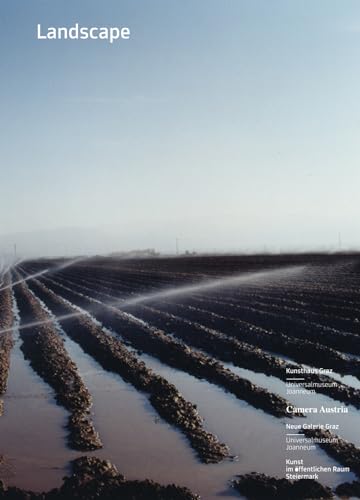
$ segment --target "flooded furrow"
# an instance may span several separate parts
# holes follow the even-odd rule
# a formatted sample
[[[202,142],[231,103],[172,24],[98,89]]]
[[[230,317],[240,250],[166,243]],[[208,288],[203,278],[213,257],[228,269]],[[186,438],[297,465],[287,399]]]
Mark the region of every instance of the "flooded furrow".
[[[166,363],[176,367],[190,372],[199,377],[204,378],[227,389],[241,399],[245,400],[254,406],[278,417],[285,416],[287,402],[282,398],[250,383],[246,379],[242,379],[224,369],[221,363],[214,363],[211,358],[189,348],[186,344],[179,342],[164,334],[162,330],[153,328],[132,316],[104,303],[74,291],[67,287],[58,284],[53,280],[47,278],[44,282],[48,283],[51,289],[81,306],[88,307],[92,304],[97,304],[96,311],[93,311],[94,316],[110,327],[117,331],[138,349],[151,353]]]
[[[353,470],[358,473],[359,436],[360,366],[357,306],[359,291],[359,266],[352,256],[283,256],[158,259],[137,259],[97,258],[65,268],[63,260],[24,263],[25,272],[41,273],[46,266],[52,269],[49,275],[40,276],[41,282],[78,314],[88,309],[87,321],[94,325],[86,331],[65,333],[65,347],[75,361],[93,396],[92,418],[103,435],[104,449],[95,451],[96,456],[108,458],[129,477],[151,477],[163,483],[171,481],[167,467],[177,474],[173,482],[187,486],[207,499],[239,497],[228,483],[241,473],[243,490],[246,481],[265,482],[271,486],[272,477],[284,477],[286,459],[299,459],[299,447],[289,445],[301,433],[312,434],[311,429],[323,425],[343,440],[336,449],[318,445],[307,447],[305,466],[337,467],[351,458]],[[135,433],[127,441],[117,423],[113,410],[120,414],[124,409],[108,399],[105,384],[112,388],[111,381],[102,377],[115,378],[115,387],[122,383],[129,388],[128,379],[106,371],[107,360],[101,359],[104,340],[130,346],[128,353],[178,388],[183,396],[193,402],[205,420],[206,430],[231,446],[230,455],[237,455],[237,460],[208,465],[200,464],[183,435],[158,418],[145,393],[129,390],[141,398],[140,413],[148,414],[153,425],[163,427],[179,440],[181,451],[176,448],[177,444],[169,444],[180,456],[179,462],[172,456],[172,449],[162,450],[160,460],[149,448],[144,450],[144,463],[137,461],[142,443],[137,444],[130,464],[126,462]],[[279,419],[264,412],[241,390],[237,399],[229,380],[244,381],[287,403],[285,418]],[[343,492],[356,477],[354,473],[320,472],[319,482]],[[288,377],[300,377],[303,370],[306,382],[310,382],[311,394],[298,390]],[[140,476],[136,466],[146,467],[146,454],[155,462],[154,470]],[[305,414],[305,418],[287,418],[290,406]],[[298,486],[287,483],[287,492],[295,491]],[[87,337],[89,332],[95,340],[92,346]],[[254,471],[268,475],[249,476]],[[227,277],[232,277],[233,286],[229,287]],[[322,489],[326,498],[331,496],[328,490]],[[138,389],[136,376],[131,383]],[[317,496],[315,484],[311,495]],[[159,447],[150,440],[151,447]],[[221,367],[221,378],[217,371]]]
[[[286,375],[286,369],[292,365],[277,357],[264,352],[260,349],[234,339],[231,343],[229,338],[221,332],[211,329],[193,321],[200,318],[189,313],[189,308],[186,308],[187,316],[176,316],[152,307],[141,305],[128,309],[136,318],[143,320],[148,324],[162,328],[166,327],[164,333],[168,334],[169,331],[177,337],[200,350],[205,354],[211,354],[220,357],[221,361],[229,361],[242,368],[246,368],[278,377],[285,381]],[[335,386],[327,387],[325,383],[331,385],[336,381],[327,376],[310,375],[306,378],[317,385],[315,390],[340,401],[360,407],[360,392],[357,388],[345,386],[339,379]],[[68,280],[60,280],[64,283],[80,292],[94,296],[100,300],[111,302],[115,300],[115,296],[102,292],[97,291],[103,284],[97,281],[92,289],[84,285],[79,286],[76,282]],[[205,320],[202,316],[201,321]],[[186,318],[190,317],[191,321]]]
[[[313,406],[320,408],[321,406],[330,407],[336,405],[336,401],[324,395],[316,394],[311,395],[297,394],[288,394],[286,383],[279,380],[273,377],[239,368],[228,363],[227,367],[240,375],[246,376],[255,383],[257,383],[291,400],[292,404],[298,407],[304,407],[309,406],[309,396],[313,401]],[[306,422],[302,419],[296,419],[291,423],[306,424],[310,423],[319,424],[339,424],[340,428],[336,433],[341,437],[359,446],[360,446],[360,436],[358,430],[360,427],[360,412],[350,404],[348,407],[349,413],[343,414],[328,414],[324,415],[314,414],[306,414]]]
[[[98,457],[111,460],[128,479],[139,479],[150,478],[161,483],[174,483],[187,486],[194,492],[201,494],[203,499],[216,500],[222,490],[227,488],[227,483],[237,466],[228,461],[224,464],[208,465],[201,464],[188,446],[185,437],[170,425],[162,421],[150,404],[146,396],[136,391],[118,375],[103,370],[97,362],[83,351],[79,345],[67,337],[65,341],[65,345],[78,366],[80,373],[90,390],[94,401],[92,411],[93,419],[102,437],[103,449],[93,453]],[[222,472],[214,475],[219,467]]]
[[[209,315],[216,314],[221,316],[226,322],[226,326],[225,330],[229,330],[229,323],[232,323],[229,335],[269,352],[278,353],[287,356],[297,362],[312,364],[315,366],[321,366],[320,361],[326,367],[335,367],[340,373],[349,374],[354,374],[360,378],[360,363],[351,361],[350,357],[330,347],[311,340],[287,335],[277,329],[271,330],[268,325],[261,324],[257,324],[254,318],[241,319],[234,314],[234,306],[232,303],[230,309],[222,303],[212,299],[210,295],[206,300],[202,299],[202,303],[205,307]],[[121,293],[123,285],[122,283],[114,287],[116,291]],[[97,289],[104,281],[102,278],[101,282],[94,285]],[[59,281],[64,280],[60,277]]]
[[[179,428],[187,437],[193,447],[198,453],[200,459],[206,463],[215,463],[221,461],[228,453],[227,447],[217,441],[216,437],[205,431],[202,426],[202,420],[195,408],[190,402],[184,400],[175,387],[146,367],[143,363],[139,363],[135,355],[128,351],[121,341],[107,334],[88,317],[83,317],[74,316],[60,321],[67,333],[75,340],[105,368],[114,371],[119,374],[136,388],[148,394],[150,403],[165,420]],[[73,307],[42,285],[34,281],[32,285],[36,292],[50,308],[59,314],[67,316],[76,312]]]
[[[21,316],[20,333],[22,341],[21,349],[29,360],[33,369],[55,390],[57,402],[65,407],[70,413],[67,427],[69,431],[68,442],[73,449],[85,451],[101,448],[101,441],[89,417],[89,409],[91,405],[91,396],[78,374],[76,366],[65,351],[62,340],[51,323],[51,319],[37,299],[30,291],[26,284],[20,283],[14,287],[14,292]],[[26,328],[22,327],[33,319],[37,322],[36,326]]]
[[[0,454],[4,456],[4,463],[0,465],[0,478],[8,485],[12,485],[37,491],[47,490],[62,483],[62,478],[67,471],[69,460],[76,458],[76,452],[69,450],[66,445],[66,432],[65,428],[68,416],[68,412],[56,404],[54,392],[33,370],[20,349],[21,341],[18,330],[19,318],[15,321],[13,333],[14,337],[14,346],[11,353],[9,378],[6,392],[4,396],[4,412],[0,419]],[[18,311],[14,302],[14,312],[17,317]]]
[[[144,353],[141,358],[155,370],[161,373],[178,386],[183,394],[194,399],[205,419],[208,428],[217,433],[220,439],[228,439],[232,444],[231,453],[237,455],[239,461],[233,468],[235,475],[257,471],[281,477],[284,475],[284,468],[285,458],[293,455],[285,450],[285,422],[294,423],[294,420],[279,421],[255,410],[245,403],[236,400],[231,396],[215,386],[211,386],[205,381],[200,381],[192,376],[161,364],[158,360]],[[308,466],[321,464],[328,467],[339,464],[318,447],[314,450],[307,452],[306,462]],[[325,473],[320,475],[320,481],[332,487],[336,486],[345,480],[353,481],[356,477],[351,473],[347,474]],[[303,424],[305,419],[296,419]],[[216,468],[220,469],[222,465]]]

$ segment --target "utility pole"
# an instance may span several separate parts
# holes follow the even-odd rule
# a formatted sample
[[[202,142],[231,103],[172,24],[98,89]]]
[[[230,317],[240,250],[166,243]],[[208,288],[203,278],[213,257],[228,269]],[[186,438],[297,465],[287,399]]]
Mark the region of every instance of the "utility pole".
[[[179,255],[179,238],[176,238],[176,255]]]
[[[17,246],[15,242],[14,247],[14,256],[16,260],[17,257]]]
[[[342,248],[341,232],[339,232],[338,235],[338,247],[340,251]]]

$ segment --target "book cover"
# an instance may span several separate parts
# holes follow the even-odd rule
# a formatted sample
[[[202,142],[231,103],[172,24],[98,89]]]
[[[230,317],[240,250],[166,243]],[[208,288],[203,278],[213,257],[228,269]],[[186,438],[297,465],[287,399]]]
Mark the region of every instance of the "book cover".
[[[360,3],[354,0],[104,0],[1,0],[0,9],[0,499],[172,500],[360,498],[360,266],[358,221],[359,91]]]

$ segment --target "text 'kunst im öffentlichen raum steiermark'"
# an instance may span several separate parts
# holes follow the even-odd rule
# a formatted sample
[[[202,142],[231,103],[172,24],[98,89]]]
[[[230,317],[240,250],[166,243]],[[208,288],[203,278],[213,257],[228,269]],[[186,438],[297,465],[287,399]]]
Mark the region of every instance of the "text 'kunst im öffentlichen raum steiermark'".
[[[54,26],[46,27],[40,24],[37,24],[36,31],[36,36],[38,40],[48,41],[61,40],[73,40],[88,41],[95,40],[109,43],[110,44],[124,40],[129,40],[131,35],[130,27],[124,26],[81,26],[78,22],[70,26]]]

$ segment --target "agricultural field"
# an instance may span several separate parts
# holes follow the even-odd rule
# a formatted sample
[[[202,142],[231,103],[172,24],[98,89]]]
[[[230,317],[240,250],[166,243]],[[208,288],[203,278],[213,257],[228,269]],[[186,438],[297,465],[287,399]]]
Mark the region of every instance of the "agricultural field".
[[[0,478],[8,490],[0,490],[0,498],[27,498],[25,491],[50,492],[38,498],[70,498],[76,489],[77,498],[137,498],[141,499],[300,498],[360,498],[360,258],[357,254],[311,255],[215,256],[135,259],[97,258],[22,261],[2,271],[0,294]],[[305,453],[307,466],[348,467],[350,471],[319,473],[319,480],[301,484],[284,480],[286,459],[299,456],[286,449],[286,424],[309,424],[308,436],[337,437],[336,444],[320,444]],[[317,368],[306,377],[313,385],[313,401],[319,406],[344,409],[332,414],[302,413],[310,396],[289,389],[287,374],[303,368]],[[311,430],[311,424],[328,424],[327,430]]]

